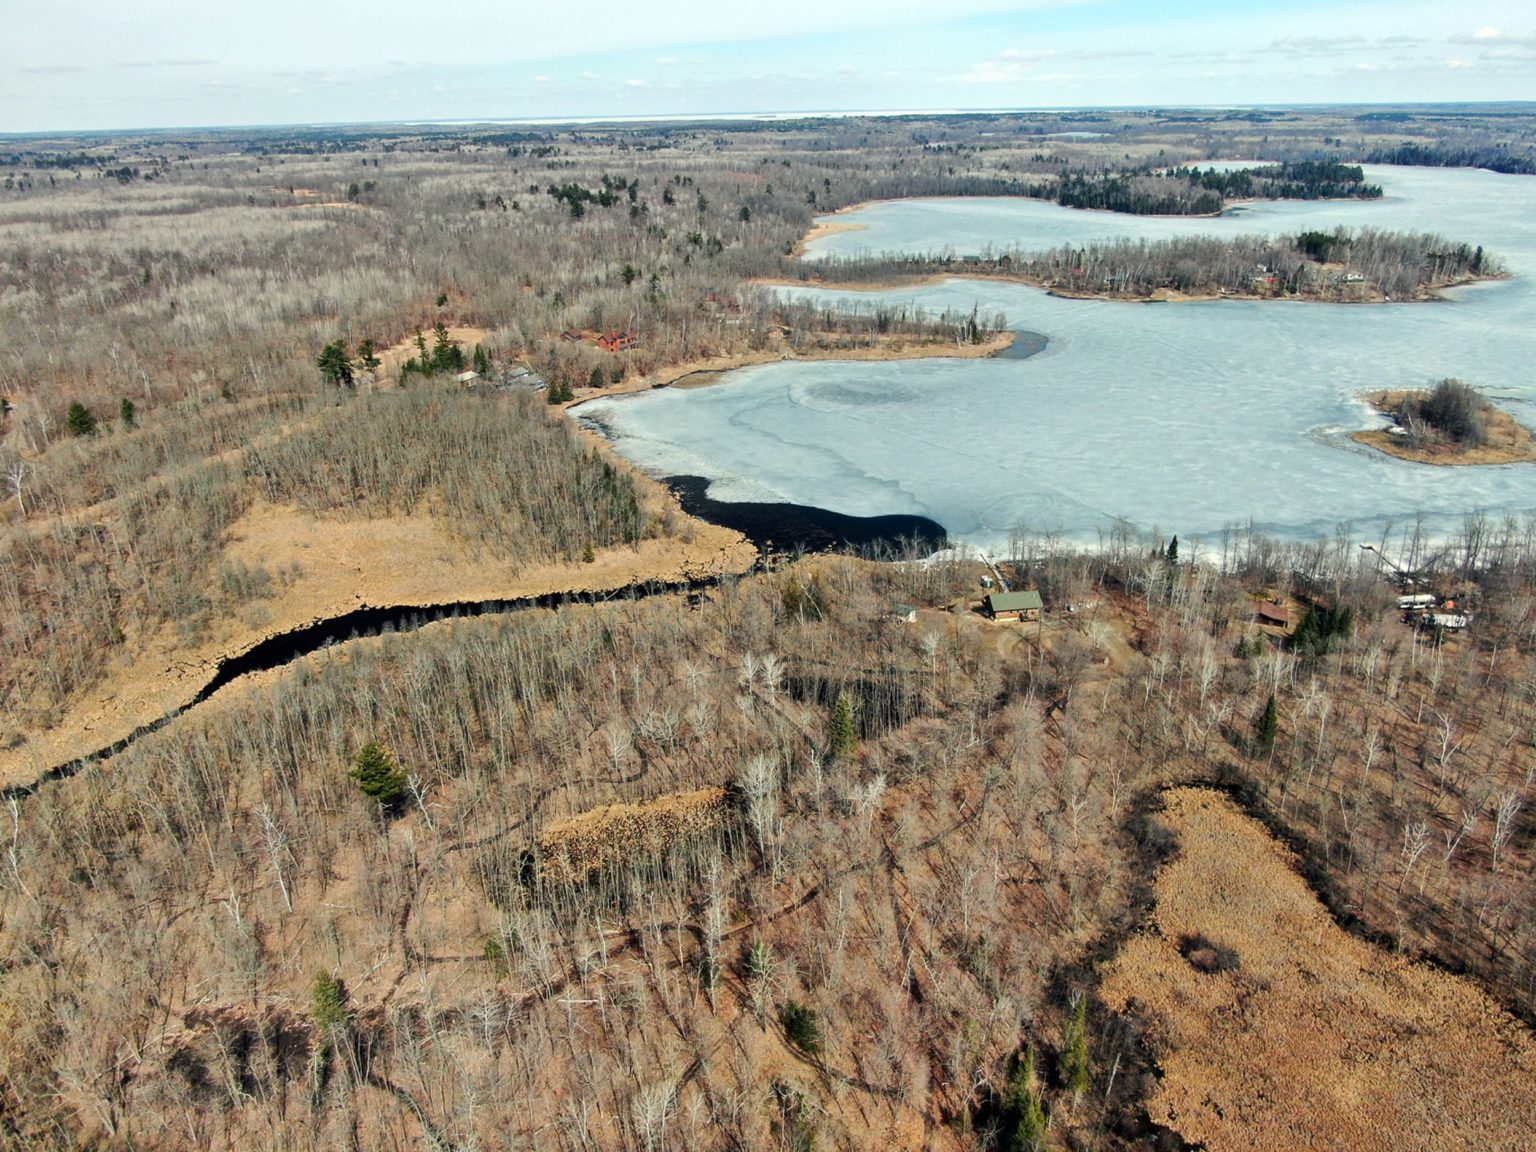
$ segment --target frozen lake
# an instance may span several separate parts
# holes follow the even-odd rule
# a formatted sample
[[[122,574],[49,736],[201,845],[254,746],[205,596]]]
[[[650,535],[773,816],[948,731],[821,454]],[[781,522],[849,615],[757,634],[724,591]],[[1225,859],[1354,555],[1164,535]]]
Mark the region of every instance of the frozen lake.
[[[814,299],[908,300],[930,310],[1004,312],[1011,327],[1046,334],[1048,349],[1029,360],[782,363],[740,370],[716,387],[694,390],[664,389],[590,403],[577,411],[602,419],[621,453],[655,475],[704,475],[714,499],[788,501],[855,515],[914,514],[937,520],[957,539],[995,548],[1020,526],[1088,540],[1121,517],[1144,529],[1205,537],[1241,523],[1286,536],[1331,533],[1341,521],[1371,536],[1422,514],[1431,530],[1452,531],[1468,512],[1536,514],[1536,465],[1444,468],[1398,461],[1352,444],[1346,433],[1383,423],[1357,396],[1374,389],[1421,387],[1451,375],[1474,383],[1528,425],[1536,420],[1536,294],[1536,178],[1457,170],[1370,168],[1367,177],[1387,189],[1382,201],[1357,203],[1266,203],[1216,219],[1147,218],[1084,212],[1013,199],[923,200],[877,204],[839,219],[867,225],[817,240],[806,258],[871,251],[978,253],[1010,246],[1035,249],[1123,236],[1150,239],[1189,233],[1286,233],[1344,225],[1435,232],[1501,256],[1517,279],[1456,290],[1445,303],[1346,306],[1279,302],[1144,304],[1056,299],[1027,286],[963,280],[881,294],[795,290]]]

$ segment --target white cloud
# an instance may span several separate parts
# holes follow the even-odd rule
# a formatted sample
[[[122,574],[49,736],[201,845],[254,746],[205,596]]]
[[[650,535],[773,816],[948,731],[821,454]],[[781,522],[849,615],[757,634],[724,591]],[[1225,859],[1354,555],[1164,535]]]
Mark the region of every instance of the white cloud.
[[[1485,26],[1476,31],[1473,35],[1475,39],[1483,40],[1501,38],[1502,32],[1498,29]]]
[[[977,63],[956,78],[960,83],[975,84],[989,84],[1014,82],[1019,79],[1026,66],[1011,62],[1000,64],[990,60]]]

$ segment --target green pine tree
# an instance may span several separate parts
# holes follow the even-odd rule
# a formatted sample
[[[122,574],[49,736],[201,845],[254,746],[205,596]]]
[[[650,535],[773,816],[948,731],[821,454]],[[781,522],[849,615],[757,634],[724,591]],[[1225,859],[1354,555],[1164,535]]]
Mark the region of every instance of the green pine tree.
[[[407,778],[378,743],[370,741],[357,752],[349,775],[357,781],[360,791],[378,803],[387,812],[396,812],[403,803],[406,795]]]
[[[66,414],[66,427],[70,435],[78,437],[95,435],[97,431],[97,419],[83,403],[77,401],[70,404]]]
[[[1014,1132],[1010,1147],[1013,1152],[1038,1152],[1042,1149],[1047,1126],[1043,1102],[1035,1083],[1035,1059],[1033,1050],[1027,1047],[1022,1058],[1017,1060],[1007,1088],[1007,1105],[1014,1121]]]
[[[830,722],[830,752],[835,761],[849,759],[857,748],[852,705],[846,693],[840,692],[835,701]]]
[[[333,973],[324,970],[317,972],[312,985],[311,1017],[316,1026],[325,1034],[329,1034],[346,1023],[350,1015],[347,1003],[347,994],[343,984]]]
[[[1085,996],[1079,996],[1065,1032],[1062,1056],[1062,1073],[1064,1082],[1075,1098],[1080,1099],[1090,1086],[1090,1066],[1086,1030],[1086,1016],[1087,1000]]]
[[[317,365],[323,377],[333,385],[350,387],[354,382],[353,368],[344,340],[339,339],[325,346],[317,360]]]
[[[1272,692],[1268,698],[1265,708],[1257,725],[1255,743],[1259,754],[1267,755],[1272,752],[1278,732],[1278,713],[1276,696]]]
[[[805,1053],[814,1055],[820,1052],[822,1047],[821,1032],[817,1015],[813,1009],[790,1000],[780,1009],[780,1022],[791,1044]]]
[[[349,1023],[351,1017],[346,987],[333,973],[323,970],[317,972],[311,987],[311,1016],[317,1035],[314,1057],[317,1062],[315,1069],[322,1083],[326,1078],[326,1069],[337,1039]]]
[[[431,365],[434,370],[440,372],[458,372],[464,369],[464,355],[459,345],[451,340],[446,324],[439,320],[434,326],[434,345],[431,357]]]
[[[373,341],[369,339],[365,339],[359,343],[358,354],[358,359],[361,366],[365,371],[372,372],[380,368],[381,362],[377,355]]]
[[[487,937],[483,951],[484,958],[491,967],[494,979],[499,981],[506,979],[509,973],[506,948],[498,933]]]
[[[136,408],[132,401],[125,397],[120,402],[119,414],[121,423],[125,429],[133,429],[136,425]]]

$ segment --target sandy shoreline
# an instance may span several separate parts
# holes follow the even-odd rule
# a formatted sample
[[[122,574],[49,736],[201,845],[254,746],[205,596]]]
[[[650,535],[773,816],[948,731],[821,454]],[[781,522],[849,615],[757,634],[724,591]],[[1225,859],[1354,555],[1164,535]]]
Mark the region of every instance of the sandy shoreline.
[[[807,246],[812,242],[826,236],[841,233],[867,230],[867,224],[850,222],[832,222],[815,224],[795,245],[790,254],[796,258],[803,257]]]
[[[572,409],[592,400],[647,391],[664,387],[695,388],[709,386],[717,382],[714,378],[737,369],[787,361],[895,361],[919,359],[976,359],[996,356],[1011,347],[1018,334],[1008,329],[978,344],[960,346],[952,342],[923,341],[903,342],[901,338],[883,337],[886,343],[873,347],[828,347],[803,349],[775,348],[703,358],[666,367],[653,373],[599,389],[584,389],[563,407]]]

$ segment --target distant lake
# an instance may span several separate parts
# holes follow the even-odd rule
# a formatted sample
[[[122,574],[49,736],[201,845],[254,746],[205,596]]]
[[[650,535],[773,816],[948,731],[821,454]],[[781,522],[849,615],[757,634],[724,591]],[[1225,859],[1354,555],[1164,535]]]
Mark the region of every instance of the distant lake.
[[[1536,179],[1477,171],[1372,167],[1366,177],[1387,195],[1375,202],[1281,202],[1246,205],[1218,219],[1151,218],[1078,211],[1018,198],[934,199],[881,203],[837,219],[866,226],[813,241],[806,258],[872,252],[980,254],[1013,246],[1035,250],[1123,237],[1155,239],[1186,234],[1279,234],[1341,226],[1436,232],[1504,258],[1516,279],[1454,290],[1446,303],[1343,305],[1242,301],[1153,305],[1056,299],[1027,286],[959,279],[921,288],[871,294],[795,289],[790,294],[818,300],[903,301],[927,308],[1006,313],[1009,326],[1048,336],[1047,350],[1029,359],[779,363],[731,372],[719,386],[695,390],[663,389],[583,406],[614,434],[618,451],[653,474],[707,476],[716,500],[786,501],[858,516],[906,514],[930,517],[963,541],[996,548],[1019,526],[1091,540],[1120,517],[1143,529],[1208,538],[1237,523],[1288,536],[1331,534],[1342,521],[1369,536],[1423,516],[1430,531],[1453,532],[1468,512],[1536,514],[1536,464],[1450,469],[1395,460],[1352,444],[1346,433],[1383,423],[1357,396],[1371,390],[1423,387],[1446,375],[1467,379],[1528,425],[1536,421]]]

